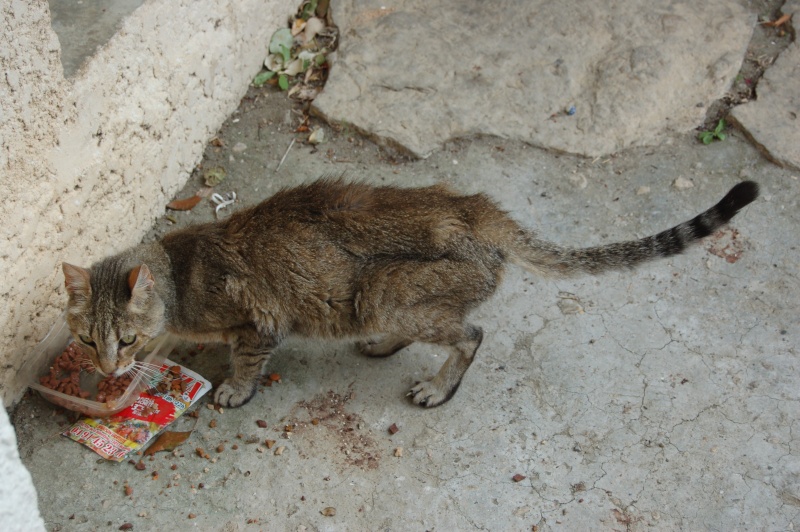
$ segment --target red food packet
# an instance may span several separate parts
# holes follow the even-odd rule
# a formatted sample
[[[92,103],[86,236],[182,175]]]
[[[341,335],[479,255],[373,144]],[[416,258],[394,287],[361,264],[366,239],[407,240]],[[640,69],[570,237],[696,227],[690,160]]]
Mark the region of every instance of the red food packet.
[[[164,428],[181,415],[211,388],[210,382],[196,373],[166,359],[159,372],[179,383],[174,387],[160,391],[153,389],[142,392],[133,404],[118,413],[107,418],[85,418],[72,425],[63,435],[85,445],[106,459],[120,462],[131,452],[140,449]],[[180,366],[180,374],[176,375],[169,369]]]

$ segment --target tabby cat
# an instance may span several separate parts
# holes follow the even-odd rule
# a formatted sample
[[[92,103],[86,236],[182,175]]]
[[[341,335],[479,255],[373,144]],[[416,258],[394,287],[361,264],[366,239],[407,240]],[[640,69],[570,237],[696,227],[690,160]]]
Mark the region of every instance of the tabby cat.
[[[484,194],[462,196],[440,186],[410,189],[322,179],[303,186],[282,190],[266,201],[219,221],[172,232],[158,242],[142,244],[86,268],[62,264],[69,298],[67,320],[72,333],[102,373],[119,375],[131,369],[135,353],[152,338],[166,330],[193,341],[229,343],[233,374],[217,388],[214,398],[218,404],[235,408],[251,399],[270,353],[289,335],[329,338],[353,338],[364,355],[385,358],[414,342],[437,344],[450,354],[434,378],[413,385],[409,393],[414,404],[433,408],[452,398],[483,339],[482,328],[466,322],[466,315],[495,292],[508,261],[541,275],[559,277],[629,268],[649,260],[679,254],[689,244],[713,233],[758,196],[758,184],[747,181],[735,185],[719,203],[692,219],[663,232],[639,240],[574,250],[539,239],[533,231],[521,227]]]

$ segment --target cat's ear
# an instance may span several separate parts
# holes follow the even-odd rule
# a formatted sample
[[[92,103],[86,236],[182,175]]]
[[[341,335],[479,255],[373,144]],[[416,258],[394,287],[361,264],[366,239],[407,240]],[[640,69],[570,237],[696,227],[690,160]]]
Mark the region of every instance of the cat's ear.
[[[152,291],[155,284],[155,280],[152,274],[146,264],[142,264],[132,269],[128,277],[128,284],[131,291],[131,302],[135,304],[146,299]]]
[[[91,294],[90,275],[89,270],[63,262],[62,268],[65,278],[65,287],[70,297],[77,300],[88,300]]]

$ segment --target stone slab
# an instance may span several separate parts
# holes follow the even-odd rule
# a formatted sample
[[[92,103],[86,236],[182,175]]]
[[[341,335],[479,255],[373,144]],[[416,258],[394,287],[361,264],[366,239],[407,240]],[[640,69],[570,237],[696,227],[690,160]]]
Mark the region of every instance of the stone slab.
[[[757,99],[733,109],[731,116],[732,120],[765,155],[776,164],[800,170],[800,88],[800,47],[796,42],[791,44],[765,73],[757,87]],[[784,7],[784,12],[800,14],[800,2],[794,2]]]
[[[519,140],[553,150],[591,156],[613,153],[628,147],[658,143],[668,133],[689,131],[703,121],[707,105],[724,95],[739,69],[756,20],[740,3],[717,0],[702,3],[633,1],[593,3],[577,1],[511,0],[497,3],[472,0],[445,4],[413,0],[385,4],[377,0],[346,0],[332,4],[334,19],[341,29],[342,41],[327,86],[314,103],[315,112],[330,120],[345,122],[385,144],[394,145],[422,158],[450,139],[479,134]]]

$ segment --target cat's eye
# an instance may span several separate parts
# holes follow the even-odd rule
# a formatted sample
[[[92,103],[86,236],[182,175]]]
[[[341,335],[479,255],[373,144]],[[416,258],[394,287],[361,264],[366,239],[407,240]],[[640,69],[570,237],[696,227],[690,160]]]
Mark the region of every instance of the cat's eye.
[[[88,336],[80,333],[79,337],[80,341],[86,344],[87,345],[93,346],[94,342],[91,337]]]
[[[126,346],[130,345],[134,343],[136,339],[136,335],[127,335],[122,337],[121,336],[120,341],[119,340],[120,345]]]

